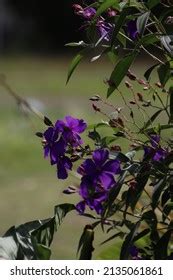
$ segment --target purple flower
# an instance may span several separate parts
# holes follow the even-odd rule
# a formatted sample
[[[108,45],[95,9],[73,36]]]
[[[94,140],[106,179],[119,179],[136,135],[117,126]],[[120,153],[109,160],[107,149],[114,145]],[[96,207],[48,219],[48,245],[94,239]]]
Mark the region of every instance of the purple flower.
[[[93,152],[93,155],[92,159],[86,159],[82,165],[77,169],[78,173],[84,176],[89,176],[92,178],[92,182],[95,184],[99,183],[100,184],[106,189],[110,189],[116,182],[115,183],[114,175],[120,173],[120,162],[117,160],[109,160],[109,154],[108,150],[104,149],[98,149]]]
[[[67,170],[71,170],[72,168],[72,163],[68,157],[66,156],[59,156],[57,159],[57,176],[59,179],[63,179],[63,180],[67,178],[68,177],[68,173]]]
[[[83,11],[83,17],[90,20],[91,19],[95,16],[96,12],[96,10],[95,9],[91,7],[86,7],[88,8],[84,8]]]
[[[97,29],[100,35],[100,37],[107,41],[110,41],[111,33],[112,35],[113,25],[104,21],[104,19],[99,19],[97,22],[96,27],[97,25]]]
[[[82,175],[81,183],[80,186],[79,193],[83,200],[79,203],[78,203],[76,207],[79,212],[84,213],[86,205],[92,210],[96,210],[97,214],[101,214],[103,207],[103,203],[108,197],[109,191],[112,187],[116,185],[115,177],[113,176],[120,173],[120,162],[117,160],[109,160],[109,154],[108,150],[104,149],[98,149],[93,152],[92,159],[86,159],[83,163],[78,169],[78,173]]]
[[[55,125],[56,129],[62,134],[62,137],[66,143],[70,144],[72,147],[76,147],[82,144],[84,142],[80,139],[82,138],[78,135],[81,134],[85,130],[87,126],[83,119],[82,120],[76,119],[70,116],[66,116],[65,119],[66,120],[58,120]]]
[[[132,246],[131,248],[130,246],[130,254],[133,260],[140,260],[141,258],[139,255],[139,251],[137,247],[136,246]]]
[[[133,40],[135,40],[138,34],[136,23],[136,20],[130,20],[127,25],[127,33],[129,37]]]
[[[74,4],[73,7],[76,14],[79,15],[88,20],[90,20],[95,16],[96,12],[96,10],[94,8],[90,7],[83,8],[83,7],[77,4]]]
[[[68,175],[68,170],[72,170],[72,163],[70,159],[66,155],[67,150],[69,147],[72,148],[76,147],[82,144],[82,141],[80,136],[78,135],[81,133],[86,129],[86,123],[82,120],[76,119],[70,116],[66,116],[64,120],[57,120],[55,126],[50,126],[43,134],[44,140],[43,138],[44,148],[44,156],[46,157],[50,157],[51,166],[52,165],[56,164],[57,166],[57,177],[60,179],[66,179]]]
[[[101,185],[97,184],[93,185],[93,182],[91,177],[89,176],[84,176],[82,179],[80,187],[79,193],[83,200],[76,205],[78,212],[82,214],[85,210],[86,206],[88,206],[91,210],[95,210],[97,214],[101,214],[103,209],[102,203],[108,198],[108,191],[104,189]]]
[[[52,127],[50,127],[44,132],[43,137],[44,135],[44,156],[46,157],[50,156],[50,161],[52,165],[57,163],[57,160],[58,156],[62,155],[66,152],[65,151],[66,146],[64,140],[63,141],[62,137],[58,137],[60,136],[59,132],[56,128]]]
[[[144,146],[144,158],[148,156],[152,158],[153,161],[157,161],[164,160],[166,157],[168,153],[168,151],[167,150],[162,148],[160,145],[160,135],[154,134],[152,135],[150,135],[150,140],[151,146]]]

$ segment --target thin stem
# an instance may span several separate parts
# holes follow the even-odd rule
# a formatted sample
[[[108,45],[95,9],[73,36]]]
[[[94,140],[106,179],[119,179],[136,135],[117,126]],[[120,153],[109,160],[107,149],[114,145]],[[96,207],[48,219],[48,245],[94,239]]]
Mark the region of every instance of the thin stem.
[[[145,52],[146,53],[155,60],[159,62],[159,63],[163,65],[166,63],[164,62],[154,55],[149,52],[144,46],[141,46],[141,47]]]
[[[5,77],[0,77],[0,82],[1,86],[5,88],[7,90],[8,94],[12,96],[16,101],[18,105],[24,105],[29,111],[33,113],[42,120],[44,120],[44,115],[39,111],[28,103],[24,98],[20,97],[17,93],[13,91],[9,85],[7,83]]]

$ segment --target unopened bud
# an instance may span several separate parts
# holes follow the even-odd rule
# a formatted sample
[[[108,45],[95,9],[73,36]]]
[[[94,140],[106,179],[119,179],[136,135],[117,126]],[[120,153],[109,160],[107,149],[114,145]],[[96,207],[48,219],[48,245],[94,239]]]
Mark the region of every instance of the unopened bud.
[[[143,95],[141,93],[137,93],[138,99],[140,102],[143,102]]]
[[[94,111],[99,112],[100,112],[100,108],[98,107],[94,104],[92,104],[92,106],[94,110]]]
[[[98,95],[94,95],[94,96],[89,99],[89,100],[93,101],[97,101],[96,102],[101,100],[101,97]]]
[[[127,81],[125,81],[125,84],[127,88],[132,88],[132,85]]]
[[[127,75],[127,77],[131,80],[136,80],[137,77],[136,77],[134,73],[130,72],[130,70],[128,70]]]

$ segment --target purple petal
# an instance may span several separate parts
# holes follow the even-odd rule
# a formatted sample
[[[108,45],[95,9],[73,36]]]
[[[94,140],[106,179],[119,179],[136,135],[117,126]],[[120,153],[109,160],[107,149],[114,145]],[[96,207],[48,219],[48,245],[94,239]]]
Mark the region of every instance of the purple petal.
[[[137,30],[136,20],[130,20],[127,25],[127,32],[129,36],[132,40],[135,40],[137,36],[138,33]]]
[[[49,145],[45,145],[44,148],[44,156],[45,158],[49,156],[49,154],[50,150]]]
[[[92,199],[87,199],[86,202],[89,207],[91,210],[95,210],[97,214],[101,215],[100,214],[102,213],[103,209],[102,205],[99,201]]]
[[[83,12],[83,17],[87,19],[92,19],[90,18],[94,17],[95,13],[96,15],[96,10],[95,9],[91,7],[88,7],[84,9]]]
[[[76,206],[76,210],[81,214],[83,214],[85,210],[86,205],[85,201],[83,201],[79,202]]]
[[[58,158],[57,165],[57,177],[60,179],[66,179],[68,176],[67,169],[70,170],[72,169],[72,164],[69,158],[68,157],[64,157],[62,158]]]
[[[105,189],[108,189],[113,186],[116,182],[113,175],[110,173],[107,172],[103,172],[99,175],[99,179],[102,185]]]
[[[53,133],[54,135],[54,128],[53,127],[49,127],[44,133],[45,134],[43,134],[46,141],[48,142],[52,141]]]
[[[108,150],[102,149],[97,149],[99,150],[95,150],[93,153],[93,159],[97,166],[100,167],[103,165],[108,158],[109,154]]]
[[[61,132],[63,132],[65,127],[65,125],[64,121],[60,120],[57,120],[57,122],[55,124],[56,129],[60,131]]]
[[[167,154],[167,152],[165,150],[161,149],[157,150],[157,151],[153,157],[153,160],[158,161],[165,159],[165,158]]]
[[[103,166],[103,170],[106,171],[116,174],[119,174],[121,171],[120,166],[120,162],[117,160],[110,160]]]
[[[62,163],[60,161],[57,166],[58,170],[57,168],[57,177],[60,179],[65,180],[68,176],[67,170],[66,169]]]
[[[83,198],[85,199],[88,198],[89,194],[89,189],[91,188],[92,184],[91,180],[89,176],[84,176],[82,179],[80,186],[79,193],[82,197]]]
[[[94,160],[88,159],[87,158],[77,170],[78,173],[82,175],[91,175],[95,173],[96,171],[96,167],[94,162],[92,161]]]
[[[158,146],[159,141],[160,143],[160,135],[150,135],[151,141],[151,145],[155,148],[159,147]]]
[[[67,127],[71,129],[72,131],[77,133],[81,133],[85,130],[87,126],[85,122],[83,121],[85,120],[80,119],[82,120],[76,119],[70,116],[66,116]]]

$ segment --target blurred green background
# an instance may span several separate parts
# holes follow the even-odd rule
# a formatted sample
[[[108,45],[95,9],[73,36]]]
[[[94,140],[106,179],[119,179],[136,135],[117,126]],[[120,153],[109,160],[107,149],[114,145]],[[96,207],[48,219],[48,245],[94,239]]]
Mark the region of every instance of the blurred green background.
[[[13,225],[18,225],[22,223],[36,219],[43,219],[52,216],[55,205],[64,202],[75,202],[79,201],[78,195],[67,196],[62,194],[62,190],[72,184],[79,182],[72,173],[66,181],[57,180],[55,167],[51,167],[48,161],[43,158],[42,146],[39,138],[35,137],[35,132],[44,130],[45,126],[37,117],[29,114],[27,118],[21,109],[17,105],[15,101],[1,85],[0,90],[0,195],[0,222],[1,220],[0,234],[3,235],[6,230]],[[103,61],[92,65],[92,67],[87,63],[82,64],[76,71],[69,84],[65,86],[68,66],[72,57],[45,57],[32,56],[28,57],[18,56],[4,56],[0,58],[0,73],[5,74],[8,83],[13,90],[22,97],[26,98],[31,104],[40,110],[53,121],[66,115],[71,115],[75,117],[83,118],[89,123],[95,123],[100,120],[100,116],[95,114],[91,107],[89,98],[95,94],[99,94],[104,93],[106,87],[103,82],[103,79],[109,76],[111,65],[104,63],[104,67],[102,67]],[[57,233],[54,241],[52,258],[61,259],[72,259],[76,258],[76,251],[79,239],[84,226],[88,221],[73,213],[67,217]],[[102,239],[102,235],[98,232],[99,239],[97,240],[96,247]]]

